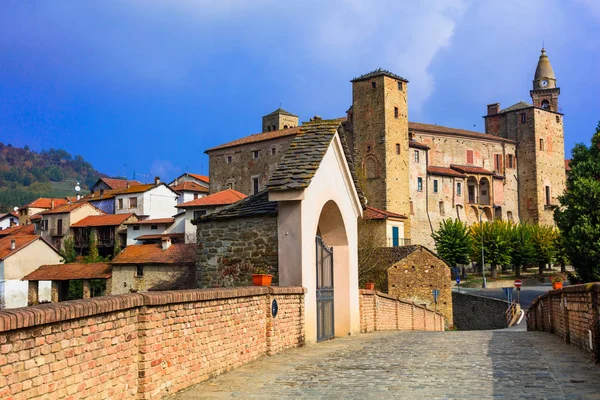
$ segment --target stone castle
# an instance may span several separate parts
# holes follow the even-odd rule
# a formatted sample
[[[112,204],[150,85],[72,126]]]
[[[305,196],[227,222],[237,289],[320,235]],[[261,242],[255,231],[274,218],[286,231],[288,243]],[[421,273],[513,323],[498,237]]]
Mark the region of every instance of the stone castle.
[[[408,80],[388,71],[376,70],[352,80],[352,104],[342,122],[346,142],[351,154],[360,186],[372,208],[395,221],[394,228],[388,227],[388,245],[393,246],[408,243],[434,246],[431,234],[445,218],[456,218],[470,223],[500,219],[553,225],[553,210],[558,203],[557,198],[565,188],[565,170],[563,120],[558,101],[560,90],[546,52],[543,48],[534,76],[531,93],[532,103],[520,102],[502,110],[498,103],[488,105],[484,133],[408,121]],[[281,108],[263,118],[263,132],[209,149],[211,192],[232,188],[251,196],[264,189],[271,175],[299,130],[298,117]]]

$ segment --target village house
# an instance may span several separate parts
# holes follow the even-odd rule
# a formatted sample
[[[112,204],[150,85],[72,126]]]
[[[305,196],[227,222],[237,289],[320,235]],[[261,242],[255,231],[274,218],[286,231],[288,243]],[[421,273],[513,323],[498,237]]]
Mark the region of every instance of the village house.
[[[58,264],[62,262],[62,257],[56,249],[41,237],[36,235],[13,235],[0,238],[0,308],[14,308],[28,306],[28,284],[22,278],[35,270],[43,264],[50,263]],[[50,282],[40,282],[40,301],[50,301]]]
[[[131,186],[142,185],[142,183],[136,180],[132,180],[113,178],[99,178],[97,182],[89,190],[93,192],[98,192],[101,190],[108,190],[123,189]]]
[[[19,225],[19,221],[18,214],[15,212],[9,212],[11,213],[0,214],[0,230],[10,228],[14,226],[18,226]]]
[[[41,219],[34,222],[34,225],[39,226],[40,233],[42,237],[58,249],[62,249],[62,244],[65,239],[73,236],[71,225],[79,221],[88,216],[95,215],[102,215],[105,213],[88,203],[69,203],[37,214]]]
[[[11,236],[28,235],[39,235],[39,231],[36,231],[36,227],[31,224],[27,225],[18,225],[11,228],[7,228],[0,231],[0,238]]]
[[[178,198],[177,203],[180,204],[194,200],[205,196],[209,193],[209,189],[202,185],[192,181],[185,181],[175,185],[171,185],[171,187],[175,192],[179,194]]]
[[[138,218],[134,213],[128,214],[116,214],[96,215],[88,216],[73,224],[71,226],[73,232],[75,248],[78,254],[87,254],[89,250],[90,239],[90,235],[95,234],[96,242],[100,256],[105,256],[112,255],[116,247],[122,248],[126,246],[127,240],[127,223],[135,222]]]
[[[26,225],[31,223],[30,218],[35,215],[43,211],[52,209],[61,205],[67,204],[69,200],[62,198],[39,198],[25,205],[20,207],[17,211],[19,218],[19,225]]]
[[[127,223],[127,246],[136,244],[155,243],[160,243],[163,237],[170,237],[173,243],[183,243],[185,220],[184,222],[185,215],[181,213],[174,217],[166,218],[140,220]]]
[[[209,189],[209,177],[204,175],[186,172],[173,180],[170,184],[168,185],[172,187],[177,186],[185,182],[192,182],[202,186]]]

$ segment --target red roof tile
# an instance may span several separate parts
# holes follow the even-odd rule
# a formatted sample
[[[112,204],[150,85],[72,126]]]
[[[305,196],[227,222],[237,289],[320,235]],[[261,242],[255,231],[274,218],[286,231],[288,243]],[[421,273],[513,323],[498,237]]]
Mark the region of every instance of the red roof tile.
[[[401,214],[394,213],[389,211],[382,210],[369,206],[367,206],[363,214],[363,218],[369,220],[379,220],[386,219],[391,217],[394,218],[407,219],[407,217]]]
[[[24,281],[59,281],[70,280],[93,279],[107,279],[112,277],[112,267],[107,263],[70,263],[68,264],[63,264],[43,265],[23,278]]]
[[[290,136],[294,136],[300,133],[301,126],[291,128],[261,133],[251,135],[226,143],[209,149],[204,152],[207,153],[216,150],[243,145],[260,142],[268,140]]]
[[[186,174],[197,179],[204,182],[209,183],[209,177],[207,176],[202,175],[193,173],[188,173]]]
[[[118,226],[122,224],[129,218],[136,215],[135,214],[131,214],[111,214],[96,216],[89,216],[71,225],[71,227],[88,227],[111,226]]]
[[[137,193],[141,193],[156,187],[154,184],[145,184],[141,185],[130,186],[129,188],[124,188],[112,190],[105,190],[103,195],[98,194],[100,193],[89,194],[84,197],[80,200],[85,202],[90,201],[95,201],[113,198],[117,195]]]
[[[75,203],[67,204],[56,207],[53,209],[44,211],[39,214],[45,215],[65,213],[69,213],[80,207],[85,206],[83,205],[88,204],[92,207],[97,208],[92,205],[88,203],[80,202],[79,203]]]
[[[410,131],[426,132],[436,134],[444,134],[481,139],[491,140],[494,141],[502,142],[517,143],[515,141],[484,133],[442,126],[431,124],[427,124],[415,122],[409,122],[408,127]]]
[[[142,185],[142,183],[136,180],[119,179],[113,178],[101,178],[98,180],[102,181],[108,186],[112,189],[119,189],[126,188],[128,183],[130,186],[141,185]]]
[[[128,246],[112,260],[111,264],[194,264],[196,261],[196,253],[195,244],[173,244],[166,250],[162,250],[162,244],[147,244],[145,245],[132,245]]]
[[[3,260],[15,253],[19,251],[27,246],[37,240],[43,240],[40,236],[34,235],[10,235],[12,236],[7,236],[0,239],[0,260]],[[15,239],[15,249],[11,249],[11,241]]]
[[[464,174],[453,169],[447,167],[433,166],[427,166],[427,171],[429,174],[455,177],[464,178],[465,176]]]
[[[190,207],[199,207],[208,206],[227,205],[232,204],[247,197],[246,195],[242,193],[232,189],[228,189],[200,198],[175,206],[177,207],[183,208]]]
[[[34,235],[34,231],[35,229],[34,225],[29,225],[15,226],[11,228],[3,229],[5,230],[0,230],[0,237],[2,237],[10,235],[15,236],[30,235]]]
[[[127,225],[136,225],[157,224],[171,224],[174,222],[174,218],[158,218],[156,219],[152,219],[140,220],[132,222],[127,223]]]
[[[141,240],[139,241],[148,240],[153,240],[165,238],[179,239],[183,240],[185,238],[185,234],[183,233],[169,233],[165,234],[154,234],[142,235],[133,239],[137,240]]]
[[[195,182],[185,181],[187,182],[183,182],[176,186],[171,186],[172,189],[177,192],[185,191],[198,192],[205,193],[209,193],[209,189]]]
[[[470,174],[495,175],[494,174],[494,173],[481,167],[477,166],[463,165],[459,165],[451,164],[450,167],[455,170],[463,173]]]
[[[19,208],[19,209],[34,208],[40,208],[49,209],[54,208],[51,206],[57,207],[68,203],[67,199],[61,198],[39,198],[35,200]]]

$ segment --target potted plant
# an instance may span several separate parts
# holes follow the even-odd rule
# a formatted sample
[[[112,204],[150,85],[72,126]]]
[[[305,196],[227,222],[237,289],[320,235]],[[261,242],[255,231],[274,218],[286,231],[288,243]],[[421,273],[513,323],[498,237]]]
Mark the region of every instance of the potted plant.
[[[255,267],[252,276],[254,286],[270,286],[272,281],[273,275],[268,273],[271,266],[267,267]]]
[[[374,290],[375,288],[375,284],[372,282],[369,282],[365,283],[365,289],[370,290]]]
[[[563,281],[564,279],[562,275],[555,275],[550,278],[550,279],[552,283],[552,287],[554,290],[559,289],[561,289],[563,286]]]

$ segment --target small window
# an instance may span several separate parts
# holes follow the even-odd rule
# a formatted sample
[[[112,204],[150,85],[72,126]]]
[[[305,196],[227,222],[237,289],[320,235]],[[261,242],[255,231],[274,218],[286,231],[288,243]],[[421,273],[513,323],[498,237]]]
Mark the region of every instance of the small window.
[[[366,145],[368,146],[366,148],[367,152],[371,152],[371,148],[372,149],[370,145]]]
[[[445,215],[444,203],[445,202],[441,201],[439,203],[439,213],[441,216]]]
[[[418,177],[417,184],[417,189],[418,191],[422,191],[423,181],[421,177]]]
[[[394,107],[394,117],[397,119],[399,116],[399,111],[398,107]]]
[[[193,198],[194,200],[198,199],[198,194],[196,193],[193,194]]]
[[[44,220],[43,223],[44,229],[42,230],[48,231],[48,220]]]
[[[545,191],[546,205],[551,205],[551,197],[550,186],[545,186]]]
[[[398,90],[402,91],[403,89],[403,82],[399,81],[397,82],[398,84]]]
[[[123,209],[124,205],[123,199],[121,198],[119,199],[118,200],[118,206],[117,204],[118,209]]]
[[[539,139],[539,145],[540,151],[544,151],[545,150],[544,143],[544,139]]]
[[[133,231],[138,231],[140,230],[140,226],[138,225],[134,225],[133,227]]]
[[[438,181],[439,180],[435,179],[433,181],[433,191],[434,193],[438,193]]]
[[[232,156],[230,155],[229,154],[226,158],[227,163],[230,164],[232,163]]]
[[[144,275],[144,269],[143,265],[137,265],[136,268],[136,277],[143,277]]]
[[[562,122],[560,120],[560,116],[558,115],[556,115],[556,122],[558,123]]]
[[[508,168],[514,168],[514,156],[511,154],[509,154],[508,157]]]
[[[457,182],[457,196],[461,196],[462,192],[462,184],[461,182]]]
[[[466,154],[467,164],[473,164],[474,162],[473,150],[466,150]]]
[[[259,191],[259,179],[258,177],[254,177],[253,176],[252,181],[253,194],[257,194]]]
[[[372,83],[371,81],[372,88],[376,88],[376,86],[377,86],[375,81],[373,81]]]
[[[400,145],[398,142],[396,145],[396,154],[399,155],[400,153]]]
[[[284,127],[284,129],[288,129],[288,125],[284,125],[283,129]]]
[[[541,103],[541,108],[547,110],[550,108],[550,105],[548,100],[543,100]]]
[[[494,154],[494,170],[498,172],[500,172],[502,168],[502,164],[501,159],[502,155],[500,154]]]
[[[274,147],[272,148],[271,149],[271,155],[276,155],[276,151],[277,152],[275,147]]]
[[[193,219],[198,219],[203,216],[207,214],[207,211],[205,210],[198,210],[193,212]]]
[[[507,211],[507,219],[512,222],[513,220],[513,215],[512,211]]]
[[[272,131],[276,131],[277,129],[276,125],[272,125]]]
[[[133,197],[129,198],[129,208],[137,208],[138,206],[137,197]]]
[[[526,123],[527,121],[527,115],[525,113],[521,113],[521,123]]]
[[[232,182],[228,182],[227,185],[227,189],[233,189],[233,184]]]
[[[419,152],[420,151],[416,150],[414,152],[414,161],[415,163],[419,163]]]
[[[258,159],[259,157],[259,152],[258,150],[254,150],[253,152],[252,150],[252,155],[254,159]]]
[[[153,223],[150,227],[151,230],[156,230],[158,229],[158,225],[154,224]]]

